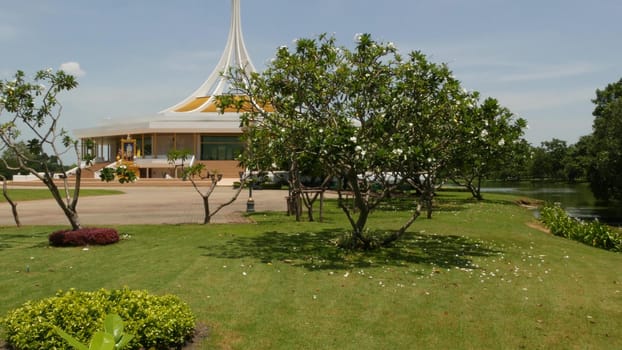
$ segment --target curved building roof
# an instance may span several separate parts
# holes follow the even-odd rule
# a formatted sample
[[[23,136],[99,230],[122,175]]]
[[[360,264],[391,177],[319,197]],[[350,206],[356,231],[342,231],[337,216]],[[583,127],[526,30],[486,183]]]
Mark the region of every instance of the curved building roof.
[[[240,0],[231,0],[232,8],[231,23],[227,43],[223,53],[216,67],[201,86],[186,98],[177,104],[163,110],[156,114],[136,119],[107,120],[103,124],[90,128],[78,129],[73,131],[76,137],[85,138],[144,133],[180,133],[185,132],[208,133],[240,133],[240,112],[234,108],[227,108],[223,111],[219,110],[216,104],[216,97],[226,92],[229,85],[226,79],[220,74],[232,68],[241,68],[250,73],[256,71],[245,46],[241,27]]]
[[[228,86],[227,80],[220,73],[229,71],[232,68],[241,68],[250,73],[256,71],[248,53],[244,42],[241,23],[240,6],[240,0],[232,0],[232,11],[230,29],[226,47],[217,65],[205,82],[201,86],[185,99],[179,103],[160,112],[162,114],[204,112],[216,112],[215,97],[223,94]]]

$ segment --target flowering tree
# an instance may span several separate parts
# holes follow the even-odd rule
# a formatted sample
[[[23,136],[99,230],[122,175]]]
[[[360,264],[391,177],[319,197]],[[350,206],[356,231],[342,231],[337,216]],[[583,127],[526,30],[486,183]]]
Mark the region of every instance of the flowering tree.
[[[481,182],[491,174],[514,163],[525,163],[529,150],[528,144],[522,137],[527,124],[525,120],[517,117],[506,108],[500,106],[497,100],[492,98],[487,98],[480,105],[475,94],[473,102],[469,107],[469,113],[465,113],[465,127],[461,129],[460,142],[452,159],[453,165],[451,175],[454,182],[467,188],[475,198],[479,200],[483,199],[481,192]]]
[[[433,178],[446,163],[457,141],[454,137],[463,109],[461,105],[466,95],[445,65],[430,64],[422,53],[414,52],[404,59],[393,44],[375,42],[368,34],[358,35],[356,47],[352,50],[336,46],[334,38],[322,35],[316,39],[298,39],[295,49],[279,48],[276,57],[262,74],[246,75],[241,69],[230,73],[234,93],[249,96],[251,104],[244,115],[243,122],[248,147],[242,158],[242,164],[262,167],[287,165],[294,176],[310,169],[314,169],[339,180],[338,193],[341,200],[349,194],[353,197],[353,207],[340,200],[342,209],[352,227],[351,239],[347,241],[348,245],[368,249],[377,245],[388,244],[400,237],[420,215],[420,204],[414,205],[412,215],[400,229],[388,236],[378,237],[369,233],[366,227],[370,214],[396,188],[407,180],[419,179],[423,174]]]
[[[25,74],[19,70],[11,81],[0,81],[0,139],[5,147],[15,156],[17,164],[11,168],[32,174],[42,181],[49,189],[53,197],[64,213],[74,230],[79,229],[81,225],[77,211],[77,206],[80,189],[81,171],[80,166],[76,170],[73,191],[71,191],[66,168],[63,163],[62,156],[70,152],[75,152],[78,166],[81,162],[80,153],[78,149],[78,141],[71,138],[64,129],[59,130],[58,123],[62,108],[56,96],[63,91],[70,90],[76,87],[77,83],[74,77],[61,71],[55,72],[49,69],[37,72],[32,82],[26,81]],[[19,147],[20,142],[18,138],[22,133],[35,135],[28,143],[27,152]],[[54,180],[55,171],[59,172],[62,184],[60,188]],[[54,159],[58,167],[52,168],[49,159]],[[85,161],[90,162],[90,158]]]
[[[407,59],[403,60],[396,71],[395,83],[392,100],[400,103],[391,103],[391,120],[387,124],[390,137],[386,139],[390,144],[394,157],[391,166],[399,177],[404,179],[421,194],[420,201],[427,211],[427,217],[431,219],[433,199],[436,191],[446,180],[448,166],[461,143],[459,137],[466,126],[465,115],[473,97],[462,88],[460,83],[445,64],[436,64],[428,61],[425,55],[419,52],[411,52]]]
[[[323,125],[329,122],[335,112],[333,108],[340,98],[339,85],[334,75],[328,74],[327,70],[333,69],[341,62],[333,39],[322,35],[321,42],[310,40],[299,40],[295,53],[290,53],[286,47],[281,47],[277,52],[277,57],[261,75],[254,73],[249,76],[243,68],[227,72],[232,83],[232,96],[222,96],[219,102],[223,107],[236,104],[240,110],[248,113],[242,117],[243,141],[246,146],[245,151],[240,158],[241,164],[250,170],[262,171],[287,170],[290,193],[289,200],[298,221],[301,217],[300,204],[303,200],[310,208],[312,200],[304,197],[303,174],[324,178],[323,187],[333,172],[326,170],[318,156],[325,129]],[[240,95],[249,97],[244,99],[236,98]]]

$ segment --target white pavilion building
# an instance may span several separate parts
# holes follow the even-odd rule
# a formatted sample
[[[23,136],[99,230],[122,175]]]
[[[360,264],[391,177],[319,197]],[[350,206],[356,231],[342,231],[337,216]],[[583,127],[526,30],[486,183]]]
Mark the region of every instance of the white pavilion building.
[[[100,167],[114,163],[120,158],[131,160],[138,168],[142,178],[164,177],[171,174],[171,166],[167,161],[167,153],[172,149],[189,149],[192,154],[186,165],[196,162],[204,162],[210,171],[217,171],[226,178],[237,178],[242,170],[235,158],[243,148],[241,141],[240,113],[233,109],[228,109],[221,112],[217,110],[215,97],[225,93],[228,86],[227,81],[220,75],[233,67],[241,67],[250,72],[255,70],[244,43],[242,31],[240,9],[240,0],[231,0],[232,10],[230,29],[225,50],[216,67],[201,86],[184,100],[146,119],[134,120],[108,121],[96,127],[73,130],[74,135],[81,140],[82,146],[88,139],[94,143],[95,161]],[[88,151],[83,147],[83,153]]]

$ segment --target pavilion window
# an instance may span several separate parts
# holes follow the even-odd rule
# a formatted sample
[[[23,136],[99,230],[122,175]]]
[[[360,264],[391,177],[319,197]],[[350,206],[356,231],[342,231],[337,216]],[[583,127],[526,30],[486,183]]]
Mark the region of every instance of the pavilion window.
[[[158,134],[155,136],[156,150],[156,154],[158,158],[161,157],[165,158],[169,151],[175,149],[175,134]]]
[[[144,156],[143,145],[143,140],[142,135],[136,137],[136,148],[137,152],[140,152],[140,156]]]
[[[243,145],[239,137],[235,136],[201,136],[201,160],[235,160],[239,154],[243,151]]]
[[[194,154],[195,152],[193,139],[195,135],[189,134],[176,134],[176,140],[175,149],[180,150],[187,150]]]
[[[151,135],[144,135],[143,142],[143,154],[146,156],[151,156],[152,154],[152,139]]]

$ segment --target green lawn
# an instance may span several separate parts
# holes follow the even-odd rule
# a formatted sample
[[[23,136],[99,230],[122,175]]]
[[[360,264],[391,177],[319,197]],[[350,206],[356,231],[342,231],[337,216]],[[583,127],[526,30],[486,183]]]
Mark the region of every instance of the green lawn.
[[[18,189],[14,189],[10,188],[7,192],[9,196],[12,200],[16,202],[32,200],[50,199],[53,198],[50,192],[47,188],[38,188],[26,189],[22,188]],[[98,189],[80,189],[80,196],[96,196],[107,195],[122,194],[123,192],[118,190]],[[6,202],[5,196],[0,195],[0,203]],[[69,192],[73,195],[73,189]]]
[[[280,213],[258,213],[252,216],[258,224],[213,225],[123,226],[117,228],[130,238],[112,246],[83,248],[49,248],[46,237],[55,227],[0,228],[0,315],[28,300],[51,296],[56,290],[72,288],[87,290],[128,286],[157,293],[175,293],[189,304],[201,323],[208,327],[208,337],[202,340],[202,348],[223,349],[581,349],[622,348],[622,255],[601,250],[549,235],[526,225],[535,222],[530,211],[513,204],[511,197],[488,195],[488,201],[477,203],[466,200],[466,193],[442,193],[433,220],[419,219],[412,227],[406,238],[394,247],[371,253],[349,253],[338,250],[331,243],[346,227],[345,218],[336,208],[329,208],[325,223],[298,223]],[[396,229],[407,215],[396,206],[390,206],[373,216],[371,228]]]

